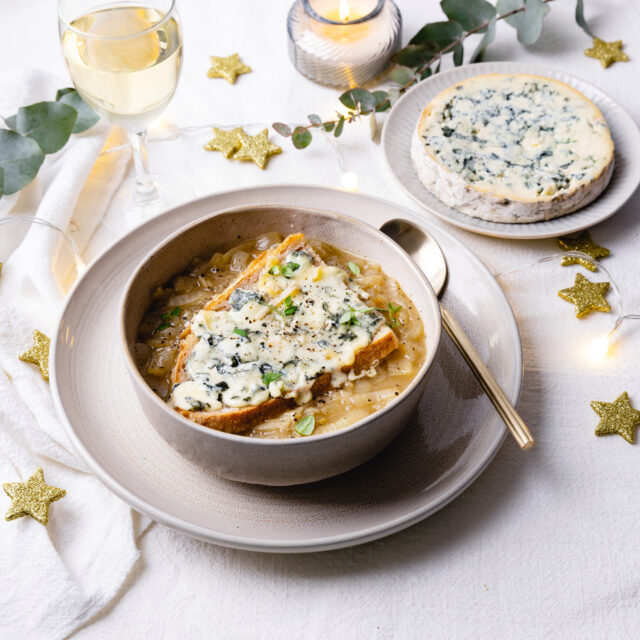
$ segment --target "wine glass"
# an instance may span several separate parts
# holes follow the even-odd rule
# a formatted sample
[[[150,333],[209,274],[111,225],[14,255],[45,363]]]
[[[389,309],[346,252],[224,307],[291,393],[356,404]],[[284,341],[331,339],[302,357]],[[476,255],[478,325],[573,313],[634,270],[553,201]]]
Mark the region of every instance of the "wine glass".
[[[136,178],[124,185],[117,197],[133,199],[131,205],[137,214],[154,214],[193,198],[194,194],[190,187],[174,176],[149,174],[146,145],[146,126],[163,111],[174,95],[181,67],[182,51],[181,29],[174,0],[143,0],[144,4],[130,0],[126,2],[102,2],[98,0],[58,0],[58,21],[63,53],[76,90],[93,109],[112,123],[126,129],[132,147]]]

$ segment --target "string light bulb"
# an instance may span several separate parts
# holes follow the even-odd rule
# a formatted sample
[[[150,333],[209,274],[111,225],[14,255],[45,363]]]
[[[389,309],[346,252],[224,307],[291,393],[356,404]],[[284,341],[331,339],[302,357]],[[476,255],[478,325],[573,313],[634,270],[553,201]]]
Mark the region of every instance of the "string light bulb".
[[[597,362],[604,360],[609,354],[611,344],[610,341],[610,334],[607,334],[594,339],[586,348],[586,352],[589,358],[590,359]]]
[[[356,192],[358,189],[359,182],[357,174],[351,171],[344,171],[341,176],[341,184],[344,189],[351,192]]]

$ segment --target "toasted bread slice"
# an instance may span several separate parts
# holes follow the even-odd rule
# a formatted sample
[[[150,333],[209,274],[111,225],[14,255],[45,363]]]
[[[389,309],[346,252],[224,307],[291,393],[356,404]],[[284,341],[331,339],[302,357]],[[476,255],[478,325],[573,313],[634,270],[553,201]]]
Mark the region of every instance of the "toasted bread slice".
[[[176,407],[175,410],[185,417],[204,426],[231,433],[239,433],[267,419],[274,417],[288,409],[296,406],[295,398],[271,398],[259,405],[254,405],[237,408],[225,408],[214,411],[198,411],[186,410]],[[293,251],[302,250],[312,256],[314,265],[322,265],[323,261],[306,242],[303,234],[291,234],[280,244],[265,252],[251,262],[243,273],[223,291],[205,305],[206,310],[221,310],[229,308],[229,298],[235,289],[254,290],[259,277],[265,267],[274,258],[278,260],[284,258]],[[397,335],[387,326],[383,325],[378,330],[370,343],[356,353],[353,365],[341,368],[345,374],[353,371],[357,374],[372,367],[398,347]],[[172,385],[189,380],[186,365],[190,355],[198,340],[187,326],[181,337],[181,347],[171,378]],[[331,387],[332,373],[328,372],[318,376],[310,390],[314,398],[327,392]]]

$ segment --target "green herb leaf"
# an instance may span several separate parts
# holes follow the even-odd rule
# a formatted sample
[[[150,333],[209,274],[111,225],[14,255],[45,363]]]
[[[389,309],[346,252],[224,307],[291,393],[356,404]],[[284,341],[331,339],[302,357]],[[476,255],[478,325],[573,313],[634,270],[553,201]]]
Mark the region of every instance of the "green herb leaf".
[[[312,415],[308,415],[298,421],[295,425],[295,429],[298,434],[302,436],[307,436],[312,434],[314,430],[315,426],[315,417]]]
[[[340,136],[342,134],[344,126],[345,119],[343,115],[341,115],[339,120],[336,126],[334,131],[334,135],[336,138]]]
[[[283,123],[279,122],[272,123],[272,128],[279,134],[284,137],[289,137],[292,133],[291,128],[287,125]]]
[[[19,109],[16,115],[15,130],[19,133],[34,140],[45,154],[55,153],[65,145],[70,136],[78,116],[77,112],[73,107],[56,102],[40,102]]]
[[[298,307],[292,304],[292,300],[290,295],[285,298],[284,303],[283,313],[285,316],[290,315],[292,315],[297,311]]]
[[[267,387],[271,382],[276,381],[282,378],[282,372],[268,371],[262,375],[262,383]]]
[[[496,8],[485,0],[442,0],[440,4],[442,9],[449,19],[460,23],[465,31],[470,31],[491,20],[496,17]],[[486,29],[485,27],[476,33],[483,33]]]
[[[73,88],[66,88],[58,91],[56,95],[56,101],[67,105],[75,109],[78,114],[77,119],[71,133],[80,133],[87,130],[96,124],[100,118]]]
[[[176,306],[170,313],[169,315],[172,316],[178,316],[181,310],[179,306]]]
[[[36,141],[21,135],[13,131],[0,130],[0,167],[3,171],[4,177],[4,194],[9,195],[22,189],[34,179],[45,157],[43,152]]]
[[[294,129],[292,136],[292,141],[294,146],[298,149],[302,149],[307,147],[311,143],[312,139],[312,135],[310,131],[302,126],[299,126]]]
[[[350,306],[349,309],[341,314],[338,321],[340,324],[351,325],[358,325],[359,323],[356,316],[356,311]]]
[[[310,122],[315,125],[320,126],[323,124],[322,120],[320,116],[316,114],[310,114],[307,116]]]
[[[269,269],[268,273],[275,276],[280,275],[281,271],[281,266],[279,265],[275,265]]]
[[[298,263],[286,262],[280,266],[280,271],[282,275],[286,278],[291,278],[294,276],[294,272],[298,270],[300,266]]]
[[[360,270],[359,266],[355,263],[349,260],[348,265],[348,266],[350,270],[354,276],[358,276],[360,274]]]
[[[245,337],[246,338],[248,333],[246,329],[237,328],[236,326],[233,331],[235,334],[241,337]]]
[[[170,322],[166,321],[164,321],[158,325],[154,331],[154,333],[156,333],[169,327],[170,325],[171,327]]]
[[[548,13],[549,9],[546,3],[541,0],[497,0],[496,8],[499,14],[504,14],[524,6],[525,9],[505,19],[506,22],[517,30],[518,40],[524,44],[533,44],[538,40],[541,34],[544,16]]]

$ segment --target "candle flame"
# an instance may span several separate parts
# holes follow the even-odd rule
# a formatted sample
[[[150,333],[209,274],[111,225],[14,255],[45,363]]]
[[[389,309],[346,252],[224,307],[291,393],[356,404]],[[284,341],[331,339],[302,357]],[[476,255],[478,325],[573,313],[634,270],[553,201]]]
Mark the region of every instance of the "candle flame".
[[[341,21],[345,22],[349,21],[350,17],[350,8],[347,0],[340,0],[339,7],[339,17]]]

